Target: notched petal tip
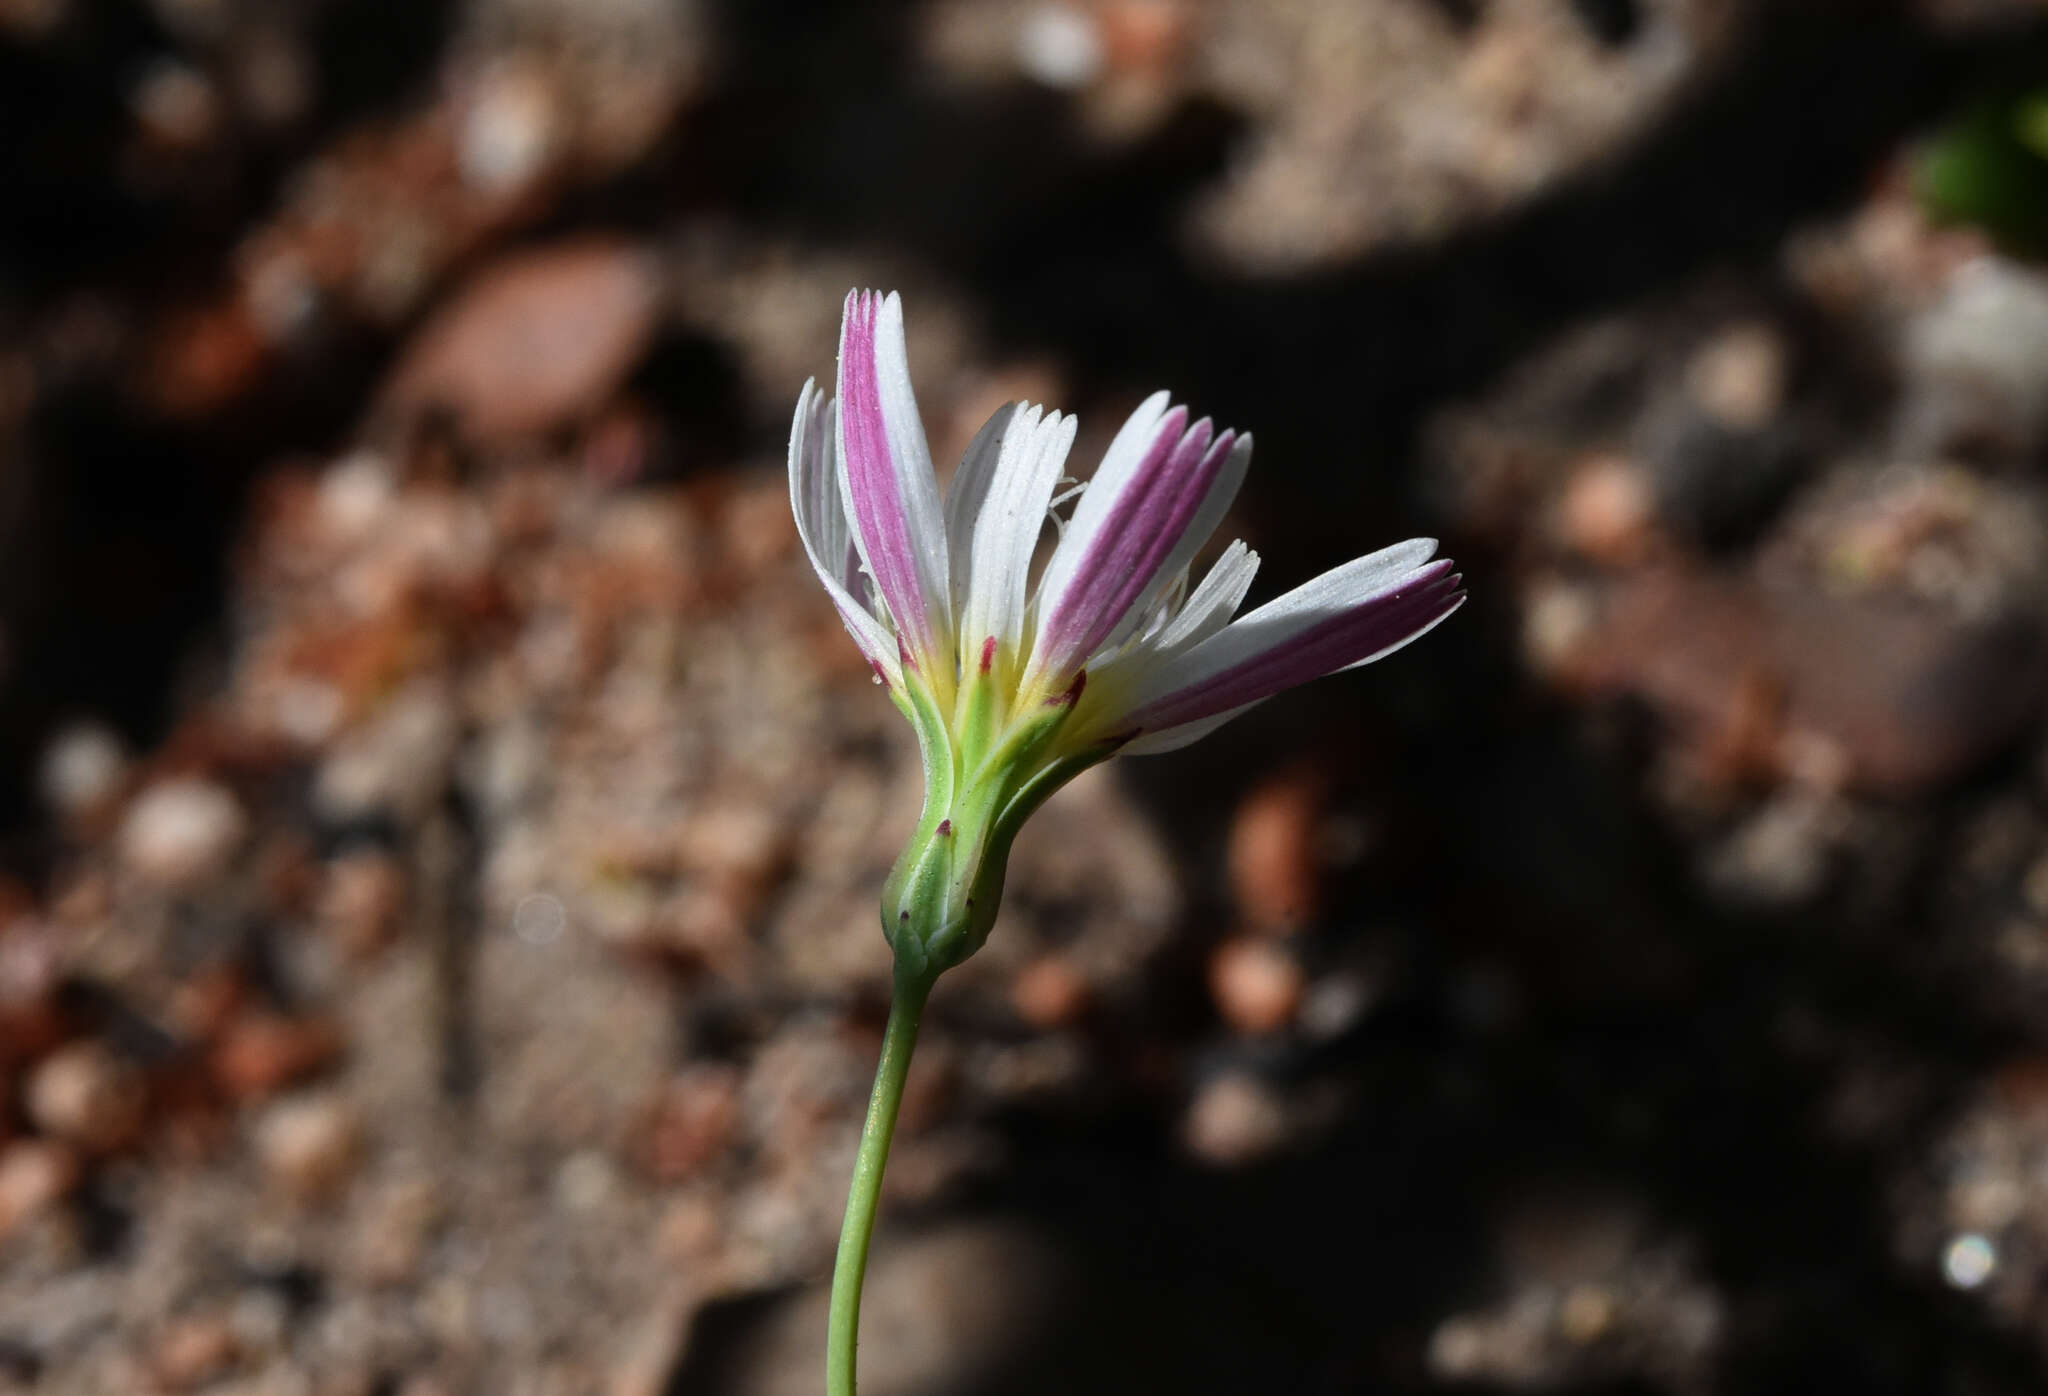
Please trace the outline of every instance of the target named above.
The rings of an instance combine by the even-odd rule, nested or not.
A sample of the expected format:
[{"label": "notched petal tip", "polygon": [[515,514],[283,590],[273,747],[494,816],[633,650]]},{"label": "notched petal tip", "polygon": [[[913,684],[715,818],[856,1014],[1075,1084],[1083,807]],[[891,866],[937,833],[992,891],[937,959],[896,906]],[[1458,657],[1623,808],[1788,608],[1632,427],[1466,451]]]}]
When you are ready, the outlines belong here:
[{"label": "notched petal tip", "polygon": [[848,291],[842,307],[840,354],[842,362],[845,358],[848,340],[854,335],[866,331],[872,320],[872,293],[859,287]]}]

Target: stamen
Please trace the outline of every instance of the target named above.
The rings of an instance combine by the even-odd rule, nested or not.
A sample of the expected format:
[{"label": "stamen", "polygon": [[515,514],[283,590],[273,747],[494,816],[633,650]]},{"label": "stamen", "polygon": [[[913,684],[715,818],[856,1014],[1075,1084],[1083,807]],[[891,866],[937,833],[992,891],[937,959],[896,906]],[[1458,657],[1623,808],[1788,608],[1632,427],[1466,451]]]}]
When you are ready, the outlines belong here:
[{"label": "stamen", "polygon": [[1056,539],[1063,539],[1068,520],[1058,512],[1061,506],[1077,498],[1086,490],[1088,482],[1069,476],[1061,476],[1056,485],[1066,485],[1072,487],[1056,495],[1048,502],[1047,517],[1056,529]]}]

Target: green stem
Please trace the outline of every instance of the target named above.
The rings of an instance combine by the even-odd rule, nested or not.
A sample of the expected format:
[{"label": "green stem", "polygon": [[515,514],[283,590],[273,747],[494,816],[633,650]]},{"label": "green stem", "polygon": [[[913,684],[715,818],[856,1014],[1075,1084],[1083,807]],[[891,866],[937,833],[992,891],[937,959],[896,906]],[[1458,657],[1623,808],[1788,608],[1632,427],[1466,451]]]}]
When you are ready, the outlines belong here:
[{"label": "green stem", "polygon": [[827,1363],[827,1396],[855,1396],[859,1314],[867,1260],[875,1224],[881,1185],[923,1011],[936,976],[898,976],[867,1116],[857,1155],[835,1266],[829,1313]]}]

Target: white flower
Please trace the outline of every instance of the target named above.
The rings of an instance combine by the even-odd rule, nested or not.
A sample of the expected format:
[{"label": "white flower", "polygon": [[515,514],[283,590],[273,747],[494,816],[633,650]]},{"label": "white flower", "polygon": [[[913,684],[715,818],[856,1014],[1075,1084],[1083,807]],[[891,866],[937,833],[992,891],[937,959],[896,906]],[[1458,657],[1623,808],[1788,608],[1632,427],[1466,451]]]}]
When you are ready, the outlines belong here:
[{"label": "white flower", "polygon": [[793,510],[807,552],[850,632],[919,734],[929,788],[921,827],[885,889],[883,918],[902,971],[933,975],[978,948],[992,922],[1010,840],[1023,820],[1058,785],[1106,756],[1166,751],[1189,743],[1285,688],[1383,657],[1436,626],[1463,603],[1460,579],[1427,538],[1411,540],[1344,564],[1233,621],[1257,568],[1256,554],[1234,541],[1190,591],[1189,567],[1232,503],[1250,460],[1252,437],[1214,428],[1158,392],[1125,422],[1074,508],[1034,587],[1030,567],[1049,520],[1075,430],[1073,418],[1022,403],[1003,407],[977,435],[942,500],[910,382],[899,297],[850,293],[842,325],[837,402],[807,382],[796,409],[789,456]]}]

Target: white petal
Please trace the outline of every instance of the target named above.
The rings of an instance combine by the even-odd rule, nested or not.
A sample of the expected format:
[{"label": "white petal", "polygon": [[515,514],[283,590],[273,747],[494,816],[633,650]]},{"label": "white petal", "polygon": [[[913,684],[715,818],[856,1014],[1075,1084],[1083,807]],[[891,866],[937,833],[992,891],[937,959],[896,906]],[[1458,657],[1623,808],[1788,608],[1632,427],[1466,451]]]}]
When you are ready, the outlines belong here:
[{"label": "white petal", "polygon": [[1117,693],[1145,688],[1143,676],[1155,671],[1166,661],[1221,630],[1228,623],[1248,591],[1258,569],[1259,556],[1240,540],[1233,541],[1179,608],[1156,632],[1091,671],[1090,686],[1098,692]]},{"label": "white petal", "polygon": [[971,441],[952,480],[947,495],[947,529],[954,614],[965,613],[974,527],[992,485],[1009,423],[1027,404],[1012,402],[999,407]]},{"label": "white petal", "polygon": [[805,552],[857,645],[890,684],[901,682],[895,638],[849,588],[848,565],[851,557],[849,529],[837,485],[833,401],[818,390],[813,379],[802,389],[792,425],[788,459],[793,513]]},{"label": "white petal", "polygon": [[1227,624],[1247,594],[1258,569],[1260,558],[1241,540],[1234,540],[1211,568],[1175,617],[1164,628],[1150,647],[1163,655],[1172,655],[1211,636]]},{"label": "white petal", "polygon": [[1056,412],[1040,416],[1041,409],[1032,406],[1009,420],[991,487],[974,523],[969,585],[960,629],[964,663],[971,660],[989,636],[1008,652],[1015,653],[1021,643],[1029,592],[1029,572],[1051,500],[1076,432],[1076,419]]}]

